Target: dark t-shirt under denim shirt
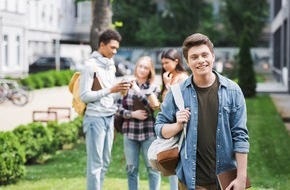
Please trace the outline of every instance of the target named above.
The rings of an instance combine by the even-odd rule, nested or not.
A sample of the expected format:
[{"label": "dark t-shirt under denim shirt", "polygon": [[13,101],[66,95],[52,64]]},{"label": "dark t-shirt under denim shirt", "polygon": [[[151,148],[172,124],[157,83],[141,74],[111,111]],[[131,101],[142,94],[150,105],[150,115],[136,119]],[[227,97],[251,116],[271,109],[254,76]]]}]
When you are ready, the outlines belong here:
[{"label": "dark t-shirt under denim shirt", "polygon": [[202,185],[215,184],[216,182],[216,173],[215,175],[216,167],[216,132],[218,117],[218,90],[219,84],[217,76],[215,82],[211,86],[204,88],[197,87],[194,83],[197,93],[198,105],[198,114],[197,145],[196,178],[196,184],[202,186]]}]

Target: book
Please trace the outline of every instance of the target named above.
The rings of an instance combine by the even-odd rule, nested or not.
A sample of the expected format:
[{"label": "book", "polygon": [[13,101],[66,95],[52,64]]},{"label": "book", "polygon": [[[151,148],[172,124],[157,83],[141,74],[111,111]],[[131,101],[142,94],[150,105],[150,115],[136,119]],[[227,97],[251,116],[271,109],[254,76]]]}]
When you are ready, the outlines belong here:
[{"label": "book", "polygon": [[[217,177],[221,190],[225,190],[230,183],[236,178],[237,174],[237,169],[232,169],[234,170],[230,170],[217,174]],[[249,179],[247,175],[246,182],[246,188],[250,188],[251,186],[250,180]]]},{"label": "book", "polygon": [[134,111],[139,110],[147,110],[144,104],[143,105],[143,101],[142,103],[138,98],[134,98],[133,101],[133,109]]},{"label": "book", "polygon": [[102,85],[99,80],[99,79],[94,72],[94,79],[92,87],[92,90],[95,91],[102,89]]}]

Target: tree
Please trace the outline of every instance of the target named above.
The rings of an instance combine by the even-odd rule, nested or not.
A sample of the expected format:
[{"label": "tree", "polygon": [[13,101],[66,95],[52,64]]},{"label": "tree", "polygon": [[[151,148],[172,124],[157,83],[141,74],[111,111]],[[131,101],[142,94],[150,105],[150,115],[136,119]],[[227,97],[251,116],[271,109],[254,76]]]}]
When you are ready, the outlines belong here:
[{"label": "tree", "polygon": [[250,51],[250,43],[251,45],[250,39],[247,34],[247,32],[245,32],[242,36],[241,41],[238,59],[238,66],[239,64],[238,73],[238,83],[242,90],[245,97],[254,97],[256,94],[256,77],[255,72],[253,66],[253,62]]},{"label": "tree", "polygon": [[167,9],[165,13],[164,12],[162,16],[161,25],[166,32],[168,37],[167,40],[167,45],[172,46],[180,46],[185,38],[187,36],[197,31],[201,23],[202,8],[203,9],[205,4],[203,0],[194,0],[196,1],[188,0],[177,1],[175,0],[167,0],[165,5]]},{"label": "tree", "polygon": [[161,47],[165,45],[166,45],[166,35],[162,28],[160,26],[160,17],[157,16],[159,15],[154,15],[149,18],[140,18],[139,22],[140,26],[140,27],[135,36],[136,36],[136,41],[138,44],[142,44],[142,46],[149,47]]},{"label": "tree", "polygon": [[111,27],[112,23],[112,13],[111,0],[91,0],[92,6],[92,24],[90,32],[90,43],[92,51],[93,51],[98,49],[98,39],[100,34],[107,29]]},{"label": "tree", "polygon": [[225,16],[228,20],[225,23],[229,31],[229,35],[240,48],[239,52],[238,61],[239,64],[238,69],[238,82],[245,96],[246,97],[250,97],[255,96],[256,92],[255,90],[256,84],[255,73],[253,67],[253,61],[250,53],[250,49],[256,42],[262,32],[262,30],[266,23],[268,16],[268,7],[267,0],[225,0],[226,4],[225,12]]},{"label": "tree", "polygon": [[180,46],[185,37],[194,32],[204,32],[210,34],[210,38],[218,38],[215,28],[216,28],[213,17],[212,9],[212,4],[207,3],[203,0],[184,0],[180,1],[172,0],[164,0],[163,4],[160,0],[158,5],[156,0],[145,1],[125,0],[113,0],[113,22],[121,22],[123,26],[117,29],[121,34],[123,39],[121,44],[124,46],[141,46],[145,47],[168,46]]},{"label": "tree", "polygon": [[[156,13],[156,3],[152,0],[147,1],[125,0],[113,0],[113,11],[114,13],[113,18],[113,22],[122,22],[122,27],[118,28],[118,30],[122,36],[122,46],[144,46],[144,44],[150,44],[150,42],[146,42],[149,40],[153,41],[152,38],[155,28],[152,28],[156,22],[155,21],[151,21]],[[151,23],[147,26],[146,23]],[[146,31],[151,31],[147,34]],[[145,39],[146,41],[141,41]]]},{"label": "tree", "polygon": [[250,45],[251,46],[255,44],[259,38],[266,23],[268,19],[269,9],[269,5],[266,0],[225,0],[226,6],[224,11],[225,17],[228,22],[225,22],[225,26],[230,33],[230,37],[235,40],[235,43],[238,44],[241,42],[242,35],[244,34],[246,29],[246,35],[248,36]]}]

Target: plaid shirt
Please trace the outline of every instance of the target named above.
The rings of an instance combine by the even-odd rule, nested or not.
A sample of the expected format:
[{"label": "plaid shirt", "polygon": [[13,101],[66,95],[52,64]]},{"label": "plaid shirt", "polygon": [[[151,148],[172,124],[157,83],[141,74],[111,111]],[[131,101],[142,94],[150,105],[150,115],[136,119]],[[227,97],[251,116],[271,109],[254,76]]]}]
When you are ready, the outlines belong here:
[{"label": "plaid shirt", "polygon": [[[154,124],[155,120],[154,116],[154,112],[151,108],[147,99],[147,95],[152,94],[150,93],[155,93],[157,97],[158,97],[160,90],[157,88],[158,87],[147,82],[145,84],[139,85],[136,80],[137,84],[141,90],[141,92],[137,94],[134,90],[130,89],[129,90],[126,96],[122,97],[123,98],[118,99],[117,103],[118,107],[116,114],[123,117],[124,119],[122,130],[124,135],[127,135],[128,138],[133,140],[142,141],[152,136],[156,136],[154,130]],[[136,98],[143,103],[145,108],[147,111],[148,116],[146,120],[139,120],[131,117],[131,112],[134,111],[133,106],[133,102]]]}]

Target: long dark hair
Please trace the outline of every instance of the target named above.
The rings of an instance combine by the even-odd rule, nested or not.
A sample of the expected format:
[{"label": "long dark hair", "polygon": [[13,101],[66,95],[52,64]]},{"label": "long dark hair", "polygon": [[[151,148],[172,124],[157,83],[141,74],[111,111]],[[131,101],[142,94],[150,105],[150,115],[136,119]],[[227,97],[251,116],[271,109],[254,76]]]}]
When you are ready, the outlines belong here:
[{"label": "long dark hair", "polygon": [[[175,49],[172,48],[162,52],[161,55],[161,59],[164,58],[165,58],[175,61],[176,59],[178,60],[178,64],[176,66],[175,70],[178,72],[184,72],[186,71],[184,67],[183,66],[182,58],[180,53]],[[162,87],[161,92],[160,94],[162,95],[166,88],[163,80],[163,73],[166,72],[164,68],[163,67],[162,65],[161,80],[162,78]]]}]

